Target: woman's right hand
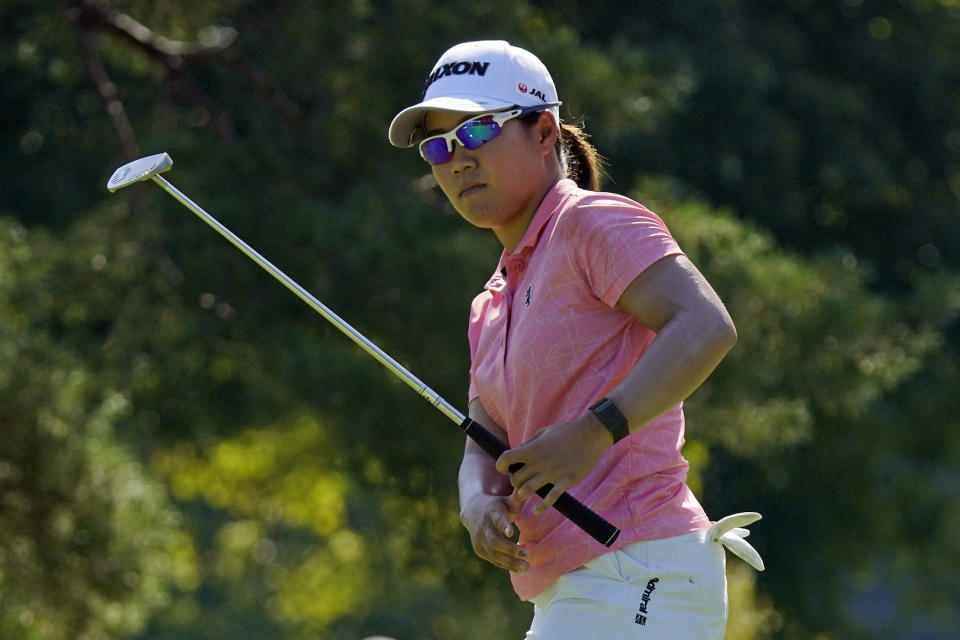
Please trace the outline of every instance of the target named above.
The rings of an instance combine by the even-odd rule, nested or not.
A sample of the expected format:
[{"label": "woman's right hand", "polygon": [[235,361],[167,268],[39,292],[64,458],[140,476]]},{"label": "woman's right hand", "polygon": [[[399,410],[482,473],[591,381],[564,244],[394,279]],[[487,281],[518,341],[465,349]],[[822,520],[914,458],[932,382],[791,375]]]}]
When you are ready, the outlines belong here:
[{"label": "woman's right hand", "polygon": [[501,568],[518,573],[523,573],[530,567],[526,559],[529,554],[525,548],[509,539],[514,535],[514,522],[519,514],[520,504],[513,494],[505,496],[476,493],[461,510],[460,521],[468,531],[474,551],[481,558]]}]

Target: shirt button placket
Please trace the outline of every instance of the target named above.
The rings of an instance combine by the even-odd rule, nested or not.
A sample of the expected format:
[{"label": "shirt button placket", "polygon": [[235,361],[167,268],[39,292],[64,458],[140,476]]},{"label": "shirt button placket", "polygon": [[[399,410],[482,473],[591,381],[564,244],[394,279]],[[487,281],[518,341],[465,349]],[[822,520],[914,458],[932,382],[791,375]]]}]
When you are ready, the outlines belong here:
[{"label": "shirt button placket", "polygon": [[507,263],[508,282],[510,283],[511,287],[515,287],[519,280],[521,278],[526,267],[526,261],[521,258],[514,258]]}]

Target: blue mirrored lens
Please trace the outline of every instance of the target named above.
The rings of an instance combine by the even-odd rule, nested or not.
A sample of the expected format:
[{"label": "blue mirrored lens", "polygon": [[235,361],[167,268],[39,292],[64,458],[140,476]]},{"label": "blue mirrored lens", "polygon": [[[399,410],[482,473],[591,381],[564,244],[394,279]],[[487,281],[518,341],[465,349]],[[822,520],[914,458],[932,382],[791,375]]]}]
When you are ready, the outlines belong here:
[{"label": "blue mirrored lens", "polygon": [[465,148],[472,150],[477,149],[485,143],[497,137],[500,132],[500,126],[494,121],[492,117],[488,116],[478,120],[469,121],[460,126],[456,131],[457,138]]},{"label": "blue mirrored lens", "polygon": [[441,164],[447,162],[451,157],[447,141],[443,138],[433,138],[422,143],[420,149],[423,156],[429,164],[434,165]]}]

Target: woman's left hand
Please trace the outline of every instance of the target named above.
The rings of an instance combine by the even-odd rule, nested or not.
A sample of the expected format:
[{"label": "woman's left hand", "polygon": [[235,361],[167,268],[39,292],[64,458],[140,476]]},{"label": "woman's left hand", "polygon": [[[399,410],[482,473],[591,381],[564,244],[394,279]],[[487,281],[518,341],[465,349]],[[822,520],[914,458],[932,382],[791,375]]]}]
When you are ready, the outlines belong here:
[{"label": "woman's left hand", "polygon": [[[596,417],[589,413],[572,421],[557,424],[541,429],[525,443],[503,453],[496,462],[497,470],[510,476],[510,482],[517,491],[518,500],[524,501],[546,484],[554,484],[552,489],[534,511],[538,515],[545,513],[561,495],[585,477],[594,467],[613,441],[612,436]],[[512,473],[508,468],[517,463],[522,463],[524,467]]]}]

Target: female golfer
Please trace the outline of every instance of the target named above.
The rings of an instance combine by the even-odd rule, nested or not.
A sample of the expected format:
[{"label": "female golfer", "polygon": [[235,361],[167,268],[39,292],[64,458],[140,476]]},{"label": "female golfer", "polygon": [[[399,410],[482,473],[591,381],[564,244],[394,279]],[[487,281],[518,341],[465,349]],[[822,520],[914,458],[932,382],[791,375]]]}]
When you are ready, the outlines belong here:
[{"label": "female golfer", "polygon": [[[678,246],[662,220],[639,204],[621,195],[598,192],[597,154],[579,129],[560,122],[558,94],[547,68],[532,54],[501,40],[460,43],[443,54],[428,77],[423,101],[398,113],[388,130],[391,143],[402,148],[417,145],[442,191],[462,217],[473,225],[492,230],[505,249],[484,289],[473,301],[469,319],[470,362],[469,415],[513,447],[494,462],[468,438],[459,475],[461,518],[478,556],[509,571],[517,595],[535,604],[528,640],[723,638],[727,615],[724,545],[760,569],[761,561],[738,527],[757,520],[760,514],[737,514],[712,525],[686,483],[688,464],[680,452],[685,438],[682,401],[705,380],[736,341],[735,327],[715,292]],[[566,490],[623,531],[612,549],[606,549],[549,506]],[[555,487],[543,501],[534,492],[549,482]],[[524,466],[512,474],[507,469],[516,462]]]}]

